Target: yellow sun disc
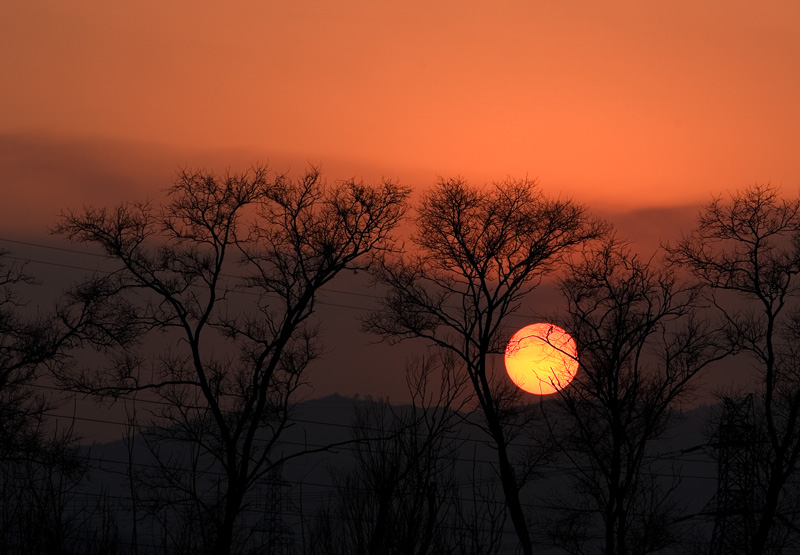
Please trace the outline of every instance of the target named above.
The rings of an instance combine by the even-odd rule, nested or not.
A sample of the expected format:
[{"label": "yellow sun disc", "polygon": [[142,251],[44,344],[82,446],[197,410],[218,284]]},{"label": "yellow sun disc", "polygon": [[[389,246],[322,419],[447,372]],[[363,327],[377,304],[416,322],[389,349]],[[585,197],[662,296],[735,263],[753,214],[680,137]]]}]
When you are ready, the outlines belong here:
[{"label": "yellow sun disc", "polygon": [[516,332],[509,341],[505,353],[505,365],[510,378],[520,388],[530,393],[541,395],[552,394],[565,387],[571,382],[577,372],[578,364],[576,343],[570,335],[560,327],[547,323],[536,323],[527,326]]}]

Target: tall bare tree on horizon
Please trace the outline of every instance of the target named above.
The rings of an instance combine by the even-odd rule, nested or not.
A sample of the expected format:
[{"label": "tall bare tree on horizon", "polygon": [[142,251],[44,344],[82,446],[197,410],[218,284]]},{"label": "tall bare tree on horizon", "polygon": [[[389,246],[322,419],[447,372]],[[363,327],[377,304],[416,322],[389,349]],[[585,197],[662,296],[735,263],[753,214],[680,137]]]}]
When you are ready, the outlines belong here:
[{"label": "tall bare tree on horizon", "polygon": [[761,500],[761,506],[754,508],[755,530],[745,549],[751,555],[770,553],[792,533],[798,539],[794,505],[787,489],[800,464],[800,339],[800,215],[800,200],[782,198],[778,189],[768,185],[756,185],[731,194],[729,198],[717,197],[707,204],[700,215],[695,229],[668,248],[672,259],[690,271],[699,284],[706,288],[707,297],[724,322],[731,341],[752,359],[756,377],[753,383],[758,400],[755,407],[757,419],[762,424],[764,457],[755,480],[761,489],[756,497]]},{"label": "tall bare tree on horizon", "polygon": [[548,199],[534,182],[528,180],[500,182],[484,190],[468,185],[463,179],[441,180],[422,196],[417,208],[414,250],[404,256],[388,256],[376,270],[376,278],[390,288],[381,309],[365,321],[366,328],[395,342],[410,338],[421,338],[452,354],[460,360],[472,386],[472,392],[482,415],[482,427],[491,439],[497,455],[497,464],[507,509],[523,553],[530,555],[533,549],[529,526],[520,498],[520,490],[530,475],[534,464],[517,467],[508,447],[513,439],[523,433],[531,415],[521,406],[519,390],[502,377],[493,376],[491,370],[493,357],[504,352],[509,335],[506,318],[518,310],[525,295],[556,267],[563,255],[575,247],[599,235],[603,226],[589,218],[582,207],[570,201]]},{"label": "tall bare tree on horizon", "polygon": [[678,278],[673,269],[633,254],[629,247],[611,235],[595,248],[586,250],[574,257],[560,285],[566,300],[564,324],[577,343],[579,370],[574,380],[557,394],[559,410],[553,418],[557,441],[572,471],[575,499],[561,499],[565,513],[556,517],[553,536],[562,547],[575,547],[573,553],[590,553],[578,540],[599,531],[602,541],[597,552],[607,555],[647,554],[656,552],[677,542],[679,534],[673,528],[676,501],[668,495],[677,482],[658,475],[666,469],[653,450],[653,445],[674,423],[682,402],[693,389],[695,379],[704,368],[731,353],[717,330],[699,314],[697,287]]},{"label": "tall bare tree on horizon", "polygon": [[268,175],[267,168],[257,167],[244,174],[181,173],[162,207],[141,203],[122,204],[113,209],[91,207],[64,215],[55,231],[77,242],[97,245],[117,264],[110,274],[90,280],[111,284],[104,299],[110,315],[124,318],[141,336],[116,353],[107,368],[61,376],[70,387],[91,394],[119,397],[148,393],[164,407],[155,420],[151,438],[168,440],[186,446],[190,459],[162,458],[161,485],[169,485],[177,503],[188,503],[196,513],[199,527],[188,536],[193,548],[220,555],[241,551],[249,535],[236,527],[249,502],[247,493],[282,462],[274,448],[289,420],[290,403],[308,364],[319,355],[318,331],[310,322],[319,290],[343,271],[367,269],[376,253],[391,248],[391,233],[404,214],[408,189],[387,181],[373,187],[350,180],[328,187],[314,168],[298,179]]}]

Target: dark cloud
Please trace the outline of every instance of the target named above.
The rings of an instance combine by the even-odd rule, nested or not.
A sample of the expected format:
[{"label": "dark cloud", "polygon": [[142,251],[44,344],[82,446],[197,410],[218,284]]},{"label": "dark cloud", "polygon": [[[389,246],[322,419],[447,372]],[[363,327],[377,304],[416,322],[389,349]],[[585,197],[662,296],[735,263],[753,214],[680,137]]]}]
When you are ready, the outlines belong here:
[{"label": "dark cloud", "polygon": [[433,174],[411,171],[401,176],[378,166],[344,160],[276,152],[261,152],[245,149],[182,149],[155,144],[103,139],[78,139],[36,134],[0,134],[0,172],[4,199],[0,203],[0,232],[29,236],[44,235],[62,211],[77,208],[83,205],[111,206],[123,201],[159,199],[181,169],[204,169],[218,173],[246,171],[254,165],[266,165],[278,173],[299,174],[311,165],[320,167],[328,180],[353,179],[371,182],[387,178],[415,186],[435,178]]},{"label": "dark cloud", "polygon": [[98,140],[64,140],[32,135],[1,135],[0,140],[0,171],[3,175],[5,200],[0,206],[0,229],[4,234],[41,235],[52,226],[60,212],[90,204],[97,205],[112,205],[120,201],[157,195],[159,189],[168,184],[176,169],[174,153],[166,149]]},{"label": "dark cloud", "polygon": [[631,242],[633,249],[645,256],[649,256],[657,252],[660,246],[679,239],[682,233],[688,233],[694,225],[701,209],[701,205],[687,205],[668,207],[651,207],[616,213],[597,213],[613,224],[620,238]]},{"label": "dark cloud", "polygon": [[[77,248],[47,234],[63,210],[79,209],[84,205],[111,206],[123,201],[150,199],[158,202],[181,168],[203,168],[217,172],[246,170],[255,163],[268,163],[275,171],[297,173],[314,161],[303,157],[280,154],[271,157],[245,150],[190,151],[150,144],[90,139],[73,140],[29,134],[25,135],[0,135],[0,169],[2,173],[4,198],[0,205],[0,238]],[[404,373],[405,361],[410,356],[423,354],[425,346],[411,342],[392,347],[376,343],[377,338],[361,332],[359,318],[377,306],[377,293],[363,277],[344,275],[323,296],[319,311],[327,354],[310,371],[311,395],[317,396],[331,393],[389,395],[395,400],[405,397]],[[594,212],[614,223],[620,236],[631,241],[633,248],[647,257],[656,252],[662,243],[674,240],[693,226],[700,206],[674,207],[653,207],[618,213]],[[1,245],[25,257],[50,262],[30,267],[46,282],[58,288],[55,282],[79,279],[82,267],[96,267],[96,258],[11,243]],[[553,282],[543,284],[526,299],[520,312],[508,321],[509,332],[530,323],[558,317],[561,296]],[[352,178],[374,181],[388,175],[376,167],[364,167],[346,160],[321,160],[327,179]],[[403,183],[421,189],[435,181],[436,176],[410,172],[396,177]],[[712,382],[727,383],[731,365]],[[76,270],[55,265],[73,265]]]}]

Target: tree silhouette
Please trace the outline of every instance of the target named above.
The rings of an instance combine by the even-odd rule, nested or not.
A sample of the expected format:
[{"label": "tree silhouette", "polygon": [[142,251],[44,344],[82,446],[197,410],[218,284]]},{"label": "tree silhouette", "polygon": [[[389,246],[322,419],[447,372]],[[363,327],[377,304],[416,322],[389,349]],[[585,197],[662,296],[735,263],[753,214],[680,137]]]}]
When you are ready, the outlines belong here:
[{"label": "tree silhouette", "polygon": [[[709,364],[729,354],[719,336],[697,312],[697,289],[680,281],[668,268],[641,259],[612,237],[595,248],[577,256],[560,285],[567,301],[565,325],[577,343],[579,370],[572,384],[558,392],[560,410],[554,418],[560,443],[572,469],[579,507],[567,506],[568,520],[558,523],[556,538],[566,544],[578,546],[576,539],[592,529],[591,514],[600,515],[603,542],[599,552],[609,555],[654,553],[674,542],[677,536],[671,528],[674,502],[668,495],[678,479],[658,479],[658,474],[667,470],[652,448],[673,422],[681,400],[691,389],[695,376]],[[585,518],[578,524],[573,517],[581,513]]]},{"label": "tree silhouette", "polygon": [[522,298],[538,284],[570,249],[599,234],[600,226],[589,219],[583,208],[571,202],[546,199],[534,182],[528,180],[499,183],[486,190],[475,189],[460,179],[441,180],[418,204],[414,242],[415,251],[404,257],[387,257],[377,271],[377,278],[389,287],[382,311],[374,314],[365,322],[367,328],[394,341],[415,337],[424,339],[456,356],[468,377],[483,418],[483,427],[496,448],[498,469],[508,510],[523,553],[530,554],[533,548],[527,521],[520,500],[520,491],[531,468],[516,468],[508,448],[512,439],[524,431],[531,414],[519,406],[521,393],[505,379],[491,376],[492,355],[503,353],[509,334],[504,320],[519,308]]},{"label": "tree silhouette", "polygon": [[[149,395],[163,404],[148,436],[162,471],[159,476],[165,501],[178,501],[195,513],[197,525],[190,534],[196,548],[220,555],[240,550],[248,535],[236,525],[249,502],[248,492],[269,478],[285,458],[274,454],[275,445],[288,422],[294,392],[302,382],[303,370],[319,354],[318,331],[310,322],[318,291],[341,271],[367,269],[375,253],[391,247],[390,233],[403,215],[408,190],[389,182],[373,187],[350,181],[327,187],[313,168],[296,181],[280,175],[270,179],[265,168],[259,167],[246,174],[218,176],[206,172],[182,173],[168,192],[168,202],[157,208],[148,203],[122,204],[114,209],[92,208],[64,215],[56,231],[75,241],[99,245],[118,267],[101,281],[110,285],[104,297],[109,315],[127,320],[139,333],[138,341],[116,352],[109,368],[62,376],[70,386],[92,394],[120,396]],[[164,349],[156,355],[145,354],[159,341]]]},{"label": "tree silhouette", "polygon": [[[353,435],[354,461],[347,467],[334,470],[331,477],[336,491],[318,514],[308,552],[321,555],[350,554],[370,555],[397,554],[420,555],[454,552],[454,536],[461,531],[453,510],[456,495],[454,461],[462,440],[457,436],[456,425],[461,419],[458,410],[465,381],[455,373],[452,358],[433,357],[409,362],[407,382],[412,399],[411,405],[395,407],[384,401],[368,401],[356,408]],[[437,388],[431,377],[438,372],[442,378]]]},{"label": "tree silhouette", "polygon": [[42,399],[35,395],[29,387],[35,382],[39,365],[54,352],[52,347],[38,340],[44,323],[26,321],[19,312],[24,302],[17,289],[20,285],[33,282],[33,278],[24,272],[19,264],[8,261],[8,251],[0,251],[0,335],[2,339],[0,343],[0,460],[11,460],[41,440],[40,427],[45,406]]},{"label": "tree silhouette", "polygon": [[691,271],[696,280],[707,288],[708,298],[724,321],[731,341],[753,359],[758,376],[757,390],[759,401],[754,408],[762,427],[765,457],[756,481],[763,490],[757,494],[764,505],[756,510],[757,524],[747,551],[753,555],[771,552],[773,541],[798,531],[793,519],[792,499],[785,490],[797,470],[800,454],[800,355],[798,351],[800,313],[798,304],[800,261],[800,199],[783,200],[775,187],[758,185],[730,195],[729,199],[715,198],[705,207],[694,230],[669,249],[672,259]]},{"label": "tree silhouette", "polygon": [[[44,364],[54,368],[67,366],[70,360],[69,351],[89,340],[87,333],[97,315],[98,307],[93,292],[77,288],[69,293],[61,304],[48,313],[37,307],[29,307],[20,289],[25,286],[34,286],[38,283],[8,251],[0,250],[0,460],[12,460],[22,453],[36,450],[44,439],[42,425],[47,404],[44,396],[35,394],[32,388],[41,376]],[[92,332],[92,337],[98,345],[107,339],[99,333]]]},{"label": "tree silhouette", "polygon": [[[89,535],[113,533],[113,523],[102,529],[93,528],[91,517],[107,510],[105,503],[77,505],[71,498],[86,475],[86,455],[74,445],[76,438],[70,425],[59,427],[47,421],[47,412],[53,405],[37,386],[45,385],[42,379],[52,371],[62,371],[71,365],[73,351],[90,342],[98,346],[107,345],[110,338],[94,325],[102,314],[96,289],[76,288],[66,294],[53,309],[29,305],[25,293],[36,294],[38,282],[26,270],[23,263],[8,251],[0,250],[0,553],[64,552],[72,550],[88,553],[100,552],[89,540]],[[107,547],[109,538],[105,536],[101,544]]]}]

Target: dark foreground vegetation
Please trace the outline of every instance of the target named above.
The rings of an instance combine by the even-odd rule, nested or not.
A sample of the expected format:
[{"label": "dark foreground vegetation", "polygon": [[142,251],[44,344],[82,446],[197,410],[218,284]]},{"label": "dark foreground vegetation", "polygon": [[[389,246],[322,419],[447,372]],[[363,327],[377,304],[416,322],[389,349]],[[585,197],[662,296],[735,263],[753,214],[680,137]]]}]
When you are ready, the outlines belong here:
[{"label": "dark foreground vegetation", "polygon": [[[326,185],[314,169],[295,180],[257,168],[243,175],[181,174],[161,205],[135,203],[65,212],[53,231],[77,243],[101,249],[108,266],[70,287],[49,311],[25,302],[36,294],[36,283],[22,262],[4,250],[0,263],[0,553],[415,554],[573,553],[578,554],[711,553],[756,555],[800,550],[798,464],[800,457],[800,288],[800,200],[785,200],[771,187],[758,185],[708,204],[681,240],[645,257],[578,203],[549,199],[533,181],[509,181],[478,189],[459,179],[440,180],[409,209],[409,190],[389,181],[370,186],[352,181]],[[411,405],[395,406],[379,401],[349,403],[350,414],[296,403],[309,363],[324,356],[314,314],[323,287],[347,272],[369,273],[382,297],[362,326],[390,343],[415,342],[429,348],[405,365]],[[541,402],[514,387],[502,370],[502,358],[517,315],[536,286],[557,281],[562,301],[551,319],[577,341],[580,369],[572,385]],[[125,408],[124,437],[114,444],[86,449],[71,426],[55,426],[49,414],[71,396]],[[683,411],[710,366],[736,358],[748,366],[752,379],[744,390],[723,392],[715,408],[693,413],[691,422],[704,421],[705,435],[690,436]],[[685,472],[692,463],[705,464],[704,487],[685,487],[701,471]]]}]

